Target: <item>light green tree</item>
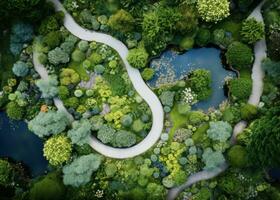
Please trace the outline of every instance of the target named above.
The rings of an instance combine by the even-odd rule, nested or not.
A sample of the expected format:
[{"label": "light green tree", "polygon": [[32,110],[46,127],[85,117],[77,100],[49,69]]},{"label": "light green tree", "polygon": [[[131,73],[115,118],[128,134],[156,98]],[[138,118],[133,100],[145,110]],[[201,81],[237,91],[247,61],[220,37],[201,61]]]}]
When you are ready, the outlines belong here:
[{"label": "light green tree", "polygon": [[200,16],[204,21],[208,22],[212,22],[216,23],[229,16],[230,14],[229,4],[230,4],[228,0],[198,0],[197,3],[197,9]]},{"label": "light green tree", "polygon": [[44,153],[44,155],[51,165],[56,166],[62,165],[64,163],[70,160],[72,148],[69,138],[63,135],[58,135],[60,136],[54,136],[50,138],[45,142],[43,151]]}]

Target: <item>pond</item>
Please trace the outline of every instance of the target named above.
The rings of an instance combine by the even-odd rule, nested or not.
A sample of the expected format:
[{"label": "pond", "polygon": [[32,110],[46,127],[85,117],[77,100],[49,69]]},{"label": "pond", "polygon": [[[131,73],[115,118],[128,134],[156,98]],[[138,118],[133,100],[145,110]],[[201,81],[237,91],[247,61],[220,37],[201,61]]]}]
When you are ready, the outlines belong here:
[{"label": "pond", "polygon": [[10,120],[4,112],[0,112],[0,157],[9,157],[16,161],[21,162],[28,166],[31,171],[33,177],[44,174],[47,169],[48,163],[43,156],[43,141],[38,137],[34,134],[28,130],[27,124],[23,121],[18,121]]},{"label": "pond", "polygon": [[197,69],[205,69],[211,71],[212,83],[212,94],[207,100],[199,102],[193,106],[194,109],[198,109],[207,110],[211,107],[217,108],[227,97],[225,96],[223,87],[225,83],[225,78],[230,77],[234,77],[237,75],[233,72],[225,69],[223,66],[221,58],[221,50],[214,48],[201,48],[190,50],[182,54],[180,54],[174,51],[170,50],[165,51],[159,58],[154,59],[151,63],[151,68],[155,69],[155,73],[154,78],[148,81],[148,85],[153,88],[157,88],[161,85],[176,82],[174,81],[180,80],[187,76],[190,71]]}]

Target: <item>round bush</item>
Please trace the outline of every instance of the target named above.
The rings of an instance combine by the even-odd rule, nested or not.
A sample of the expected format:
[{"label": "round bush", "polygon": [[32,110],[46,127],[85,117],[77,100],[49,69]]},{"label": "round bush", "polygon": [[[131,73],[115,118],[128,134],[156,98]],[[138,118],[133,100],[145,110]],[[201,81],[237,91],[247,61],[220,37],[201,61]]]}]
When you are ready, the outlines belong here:
[{"label": "round bush", "polygon": [[82,62],[85,58],[85,54],[80,50],[76,49],[72,54],[72,57],[73,61],[78,62]]},{"label": "round bush", "polygon": [[229,89],[230,93],[234,100],[239,100],[243,101],[248,99],[251,93],[252,87],[252,81],[250,79],[244,78],[237,78],[239,79],[234,79],[230,81],[229,85]]},{"label": "round bush", "polygon": [[246,167],[246,166],[248,162],[247,156],[247,152],[245,148],[239,145],[234,145],[228,152],[228,159],[230,163],[233,167],[236,167],[241,168]]},{"label": "round bush", "polygon": [[253,53],[251,49],[246,45],[242,43],[238,42],[232,42],[234,43],[230,44],[226,53],[227,62],[234,67],[238,69],[246,68],[251,67],[253,60]]}]

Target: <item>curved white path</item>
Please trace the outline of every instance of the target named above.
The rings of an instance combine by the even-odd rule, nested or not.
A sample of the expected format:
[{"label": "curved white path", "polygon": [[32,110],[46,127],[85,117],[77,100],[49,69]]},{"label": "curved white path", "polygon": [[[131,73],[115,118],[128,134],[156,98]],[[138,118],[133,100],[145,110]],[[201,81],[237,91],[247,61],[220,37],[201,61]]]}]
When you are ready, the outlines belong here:
[{"label": "curved white path", "polygon": [[[83,40],[90,41],[94,41],[105,44],[111,47],[118,52],[124,63],[132,83],[135,89],[142,98],[146,101],[150,108],[152,112],[153,118],[153,124],[151,129],[148,135],[141,142],[134,146],[129,148],[115,148],[105,145],[94,137],[91,138],[90,144],[93,149],[102,154],[108,157],[120,159],[128,158],[136,156],[145,152],[153,146],[158,140],[161,134],[163,127],[164,114],[163,109],[161,103],[158,98],[150,89],[145,83],[142,78],[140,72],[136,69],[132,68],[129,64],[126,59],[128,53],[128,49],[123,43],[109,35],[93,31],[87,30],[78,25],[74,20],[70,14],[66,11],[61,3],[57,0],[48,0],[54,4],[57,11],[63,11],[65,15],[64,25],[68,30],[70,32],[77,37]],[[33,57],[35,69],[40,75],[43,79],[47,79],[48,75],[47,71],[44,66],[39,63],[37,53],[35,52]],[[62,101],[55,97],[54,102],[58,109],[61,110],[67,111],[64,106]]]},{"label": "curved white path", "polygon": [[[264,73],[261,67],[262,60],[266,57],[266,53],[267,49],[265,39],[262,39],[255,44],[254,49],[255,58],[252,70],[252,76],[253,86],[251,94],[248,103],[257,106],[259,105],[260,100],[263,90],[263,83]],[[185,183],[180,186],[170,189],[168,193],[167,200],[175,200],[178,195],[184,190],[194,184],[198,182],[203,180],[207,180],[213,178],[217,176],[226,170],[228,166],[225,162],[219,167],[212,171],[202,171],[195,174],[191,175]],[[247,121],[241,121],[235,125],[232,136],[231,141],[233,145],[236,143],[236,136],[240,133],[245,129],[247,125]],[[257,21],[263,22],[263,18],[261,12],[261,8],[265,1],[265,0],[259,4],[250,15],[248,18],[254,17]]]}]

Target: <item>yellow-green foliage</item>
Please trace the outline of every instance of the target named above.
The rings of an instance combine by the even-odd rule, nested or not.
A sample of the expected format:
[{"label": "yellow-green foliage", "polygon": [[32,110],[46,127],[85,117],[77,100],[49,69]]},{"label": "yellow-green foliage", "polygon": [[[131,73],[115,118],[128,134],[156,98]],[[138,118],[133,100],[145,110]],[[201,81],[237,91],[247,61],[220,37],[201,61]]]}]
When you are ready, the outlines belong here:
[{"label": "yellow-green foliage", "polygon": [[66,162],[70,159],[71,155],[72,147],[70,141],[66,136],[60,135],[59,136],[55,136],[48,139],[44,145],[44,150],[43,148],[44,154],[44,155],[51,165],[57,166],[62,164]]},{"label": "yellow-green foliage", "polygon": [[209,22],[215,22],[215,23],[222,20],[230,15],[229,2],[228,0],[198,0],[197,3],[197,9],[200,16],[204,21]]},{"label": "yellow-green foliage", "polygon": [[114,122],[115,128],[121,128],[121,120],[123,116],[131,111],[131,109],[129,105],[131,103],[127,96],[120,97],[118,96],[113,96],[115,97],[110,97],[108,100],[109,105],[110,103],[110,112],[104,116],[105,120],[110,122]]},{"label": "yellow-green foliage", "polygon": [[60,77],[60,81],[61,85],[77,84],[80,80],[80,76],[79,75],[75,70],[68,68],[63,68],[59,76]]}]

